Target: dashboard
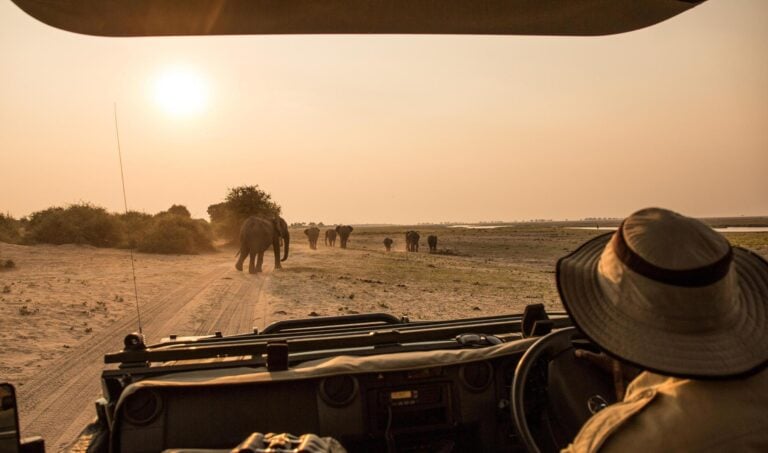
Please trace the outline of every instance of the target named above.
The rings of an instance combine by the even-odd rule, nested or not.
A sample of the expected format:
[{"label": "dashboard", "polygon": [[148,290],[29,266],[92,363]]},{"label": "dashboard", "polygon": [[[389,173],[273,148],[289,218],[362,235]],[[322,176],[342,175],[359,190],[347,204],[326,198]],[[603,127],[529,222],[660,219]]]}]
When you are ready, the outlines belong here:
[{"label": "dashboard", "polygon": [[509,408],[510,387],[521,352],[483,360],[382,372],[346,372],[322,377],[260,382],[208,385],[163,385],[143,387],[129,395],[121,405],[119,419],[113,433],[117,450],[125,452],[146,452],[167,449],[232,449],[253,432],[286,432],[298,435],[308,433],[334,437],[349,451],[383,452],[456,451],[526,451],[515,434]]}]

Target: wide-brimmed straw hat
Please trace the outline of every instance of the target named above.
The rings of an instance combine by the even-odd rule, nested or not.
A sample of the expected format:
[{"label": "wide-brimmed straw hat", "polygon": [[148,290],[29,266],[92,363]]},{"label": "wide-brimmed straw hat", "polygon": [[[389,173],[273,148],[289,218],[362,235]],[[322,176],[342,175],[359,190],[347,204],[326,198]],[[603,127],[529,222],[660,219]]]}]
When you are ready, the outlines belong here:
[{"label": "wide-brimmed straw hat", "polygon": [[626,218],[616,232],[594,238],[569,255],[559,260],[557,266],[557,281],[560,297],[576,326],[591,340],[611,355],[649,370],[667,375],[694,378],[717,378],[747,375],[763,368],[768,362],[768,261],[748,250],[731,246],[727,239],[700,221],[661,208],[649,208],[637,212]]}]

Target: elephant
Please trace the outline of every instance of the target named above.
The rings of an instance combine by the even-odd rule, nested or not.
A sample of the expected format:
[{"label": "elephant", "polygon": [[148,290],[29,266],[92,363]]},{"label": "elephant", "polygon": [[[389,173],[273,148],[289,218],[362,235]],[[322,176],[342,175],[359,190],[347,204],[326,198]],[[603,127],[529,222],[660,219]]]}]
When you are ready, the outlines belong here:
[{"label": "elephant", "polygon": [[337,235],[337,231],[333,229],[329,229],[325,231],[325,245],[328,246],[335,247],[335,243]]},{"label": "elephant", "polygon": [[314,250],[317,249],[317,242],[320,232],[320,230],[316,227],[311,227],[304,230],[304,234],[308,236],[310,248]]},{"label": "elephant", "polygon": [[[275,269],[281,269],[280,248],[280,240],[284,242],[284,254],[282,261],[288,259],[290,237],[287,224],[280,216],[271,219],[252,215],[243,222],[240,232],[240,245],[239,256],[235,266],[238,271],[243,271],[243,263],[247,256],[250,258],[249,265],[249,273],[254,274],[262,271],[262,266],[264,253],[271,245],[274,251],[275,261]],[[258,261],[254,264],[255,256],[258,255]]]},{"label": "elephant", "polygon": [[387,252],[389,252],[391,251],[391,247],[394,241],[390,238],[388,237],[384,239],[383,243],[385,247]]},{"label": "elephant", "polygon": [[437,251],[437,236],[435,235],[429,235],[427,239],[430,253],[436,253]]},{"label": "elephant", "polygon": [[346,249],[349,236],[353,230],[353,227],[348,225],[340,225],[336,226],[335,230],[338,234],[340,238],[341,242],[341,248]]},{"label": "elephant", "polygon": [[410,252],[418,252],[420,235],[417,231],[410,230],[405,233],[406,241],[406,250]]}]

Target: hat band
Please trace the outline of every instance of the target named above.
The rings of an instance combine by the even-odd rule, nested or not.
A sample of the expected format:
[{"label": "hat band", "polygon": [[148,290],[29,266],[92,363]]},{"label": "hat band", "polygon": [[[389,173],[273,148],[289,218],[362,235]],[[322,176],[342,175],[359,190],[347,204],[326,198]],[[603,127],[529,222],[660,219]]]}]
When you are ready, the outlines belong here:
[{"label": "hat band", "polygon": [[623,233],[623,221],[612,240],[614,252],[623,264],[636,273],[658,282],[681,287],[702,287],[711,285],[719,281],[728,274],[733,257],[733,251],[730,245],[727,253],[719,260],[709,265],[697,268],[681,270],[667,269],[652,264],[636,253],[626,243]]}]

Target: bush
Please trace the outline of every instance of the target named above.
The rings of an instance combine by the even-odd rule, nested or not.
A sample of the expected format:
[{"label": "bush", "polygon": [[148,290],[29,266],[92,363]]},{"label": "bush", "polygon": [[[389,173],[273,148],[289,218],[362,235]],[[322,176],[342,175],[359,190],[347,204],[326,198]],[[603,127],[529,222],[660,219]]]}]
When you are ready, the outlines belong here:
[{"label": "bush", "polygon": [[126,213],[117,215],[118,220],[120,221],[123,238],[123,240],[119,247],[126,248],[136,248],[142,238],[146,236],[152,224],[153,219],[152,215],[136,211],[130,211]]},{"label": "bush", "polygon": [[19,243],[21,240],[21,236],[20,232],[21,228],[21,222],[15,219],[11,215],[0,214],[0,242],[13,243]]},{"label": "bush", "polygon": [[224,202],[208,206],[208,211],[214,231],[217,236],[234,242],[238,240],[240,227],[243,221],[250,216],[257,215],[272,217],[281,214],[281,207],[272,200],[270,194],[260,189],[256,186],[242,186],[229,189]]},{"label": "bush", "polygon": [[203,219],[192,220],[188,210],[183,205],[174,205],[168,210],[153,216],[133,210],[123,214],[110,214],[104,209],[85,203],[70,206],[66,208],[56,207],[33,213],[30,217],[26,237],[34,242],[57,244],[73,243],[78,244],[88,244],[99,247],[114,247],[135,248],[144,252],[174,254],[194,254],[213,249],[212,240],[213,236],[211,226]]},{"label": "bush", "polygon": [[64,244],[68,243],[92,245],[98,247],[113,247],[119,245],[123,239],[123,232],[121,223],[117,217],[108,213],[105,209],[84,203],[71,205],[66,208],[55,207],[33,213],[29,218],[28,236],[31,241],[54,244]]},{"label": "bush", "polygon": [[194,219],[167,213],[160,213],[152,219],[151,223],[144,236],[138,240],[138,250],[144,252],[170,254],[194,254],[213,249],[212,241],[213,237],[211,226],[205,221],[201,219]]}]

